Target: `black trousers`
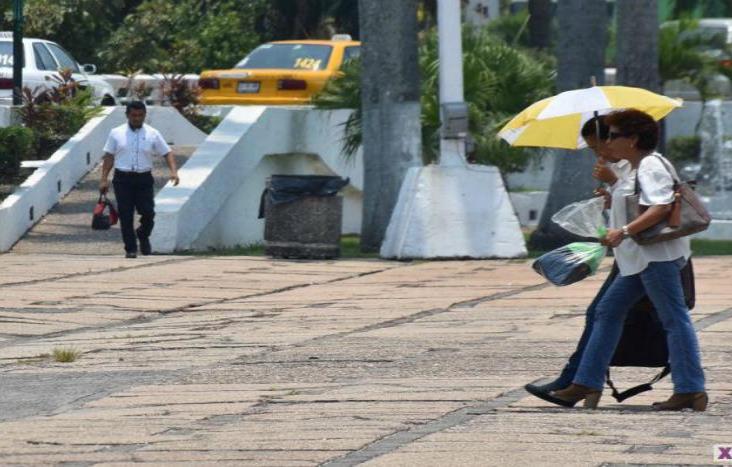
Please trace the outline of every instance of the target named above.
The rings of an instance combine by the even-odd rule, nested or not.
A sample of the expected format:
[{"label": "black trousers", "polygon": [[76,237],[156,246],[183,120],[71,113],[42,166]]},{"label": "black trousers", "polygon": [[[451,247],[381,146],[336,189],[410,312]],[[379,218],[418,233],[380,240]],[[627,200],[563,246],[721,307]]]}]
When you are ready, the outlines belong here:
[{"label": "black trousers", "polygon": [[[139,173],[114,170],[113,186],[118,207],[120,225],[126,253],[137,252],[137,243],[136,234],[143,238],[149,237],[154,227],[154,198],[153,177],[151,172]],[[136,232],[134,228],[134,213],[136,209],[140,217],[139,222],[140,226]]]}]

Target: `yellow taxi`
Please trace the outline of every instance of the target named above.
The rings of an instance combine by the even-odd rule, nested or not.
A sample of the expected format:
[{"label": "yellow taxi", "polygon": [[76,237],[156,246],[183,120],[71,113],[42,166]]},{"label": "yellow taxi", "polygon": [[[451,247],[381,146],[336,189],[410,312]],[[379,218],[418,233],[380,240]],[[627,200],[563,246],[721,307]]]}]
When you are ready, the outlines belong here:
[{"label": "yellow taxi", "polygon": [[259,46],[231,69],[227,70],[206,70],[200,75],[201,103],[207,105],[230,104],[283,105],[308,104],[314,94],[321,90],[329,79],[337,75],[342,65],[349,60],[360,57],[360,42],[354,41],[347,35],[336,35],[330,40],[306,40],[269,42]]}]

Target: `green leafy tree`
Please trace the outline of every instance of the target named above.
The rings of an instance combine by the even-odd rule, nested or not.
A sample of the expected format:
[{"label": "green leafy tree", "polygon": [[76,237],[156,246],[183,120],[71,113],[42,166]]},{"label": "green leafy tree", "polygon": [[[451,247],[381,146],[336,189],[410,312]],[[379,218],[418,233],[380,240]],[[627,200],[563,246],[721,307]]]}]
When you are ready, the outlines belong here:
[{"label": "green leafy tree", "polygon": [[[37,37],[57,42],[69,50],[76,59],[83,63],[98,63],[98,45],[104,43],[122,22],[125,15],[140,4],[143,0],[24,0],[24,34],[29,37]],[[3,0],[0,4],[0,9],[4,12],[3,21],[3,29],[12,29],[12,0]]]},{"label": "green leafy tree", "polygon": [[675,80],[684,80],[692,84],[699,92],[704,101],[713,96],[710,86],[710,82],[713,76],[718,70],[718,66],[713,59],[703,53],[703,49],[711,45],[714,39],[693,33],[698,27],[698,22],[690,19],[681,20],[668,22],[662,25],[659,35],[659,73],[662,81]]},{"label": "green leafy tree", "polygon": [[230,68],[262,41],[256,31],[256,22],[265,12],[266,0],[248,0],[244,1],[230,0],[183,0],[175,2],[170,0],[147,0],[126,17],[121,27],[114,32],[102,50],[101,57],[106,69],[127,72],[141,69],[147,72],[198,72],[205,68]]},{"label": "green leafy tree", "polygon": [[285,39],[327,39],[336,33],[348,33],[357,38],[359,33],[358,0],[271,0],[263,18],[264,26],[263,31],[270,35],[274,40]]}]

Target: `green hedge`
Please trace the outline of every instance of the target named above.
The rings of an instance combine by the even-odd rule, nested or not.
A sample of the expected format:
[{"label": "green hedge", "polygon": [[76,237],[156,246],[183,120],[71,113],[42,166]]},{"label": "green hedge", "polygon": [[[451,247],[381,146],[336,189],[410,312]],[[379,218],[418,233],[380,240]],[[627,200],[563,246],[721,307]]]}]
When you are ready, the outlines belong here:
[{"label": "green hedge", "polygon": [[681,137],[675,137],[668,142],[666,151],[666,155],[674,164],[682,164],[690,162],[698,162],[701,149],[701,138],[698,136],[685,136]]},{"label": "green hedge", "polygon": [[33,131],[27,128],[18,126],[12,126],[10,127],[0,128],[0,176],[9,177],[13,177],[18,174],[20,167],[20,162],[28,158],[34,150],[35,142],[35,137]]}]

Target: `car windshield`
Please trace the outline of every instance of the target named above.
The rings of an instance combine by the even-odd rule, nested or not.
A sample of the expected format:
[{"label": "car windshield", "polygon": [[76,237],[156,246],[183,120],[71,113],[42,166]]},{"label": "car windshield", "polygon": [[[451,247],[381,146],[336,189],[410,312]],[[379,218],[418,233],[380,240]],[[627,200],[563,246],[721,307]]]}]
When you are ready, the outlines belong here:
[{"label": "car windshield", "polygon": [[332,50],[331,46],[325,45],[303,44],[265,44],[258,47],[245,58],[236,65],[235,68],[246,69],[276,69],[323,70],[327,65]]},{"label": "car windshield", "polygon": [[0,41],[0,67],[13,67],[13,43],[10,41]]},{"label": "car windshield", "polygon": [[49,42],[47,45],[56,58],[62,68],[70,69],[73,72],[79,73],[80,69],[78,65],[74,59],[62,48],[56,44]]}]

